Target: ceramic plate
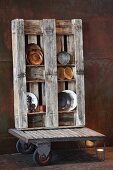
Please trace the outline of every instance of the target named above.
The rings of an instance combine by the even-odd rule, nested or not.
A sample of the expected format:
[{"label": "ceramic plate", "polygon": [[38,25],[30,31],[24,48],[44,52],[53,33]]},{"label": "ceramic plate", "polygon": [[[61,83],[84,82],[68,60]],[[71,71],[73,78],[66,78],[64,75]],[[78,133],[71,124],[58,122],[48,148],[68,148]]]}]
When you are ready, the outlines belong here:
[{"label": "ceramic plate", "polygon": [[36,96],[32,93],[31,92],[27,92],[27,101],[30,105],[30,103],[35,105],[35,110],[38,104],[38,100]]},{"label": "ceramic plate", "polygon": [[71,105],[67,111],[71,111],[75,109],[77,106],[77,97],[76,93],[71,90],[66,90],[62,91],[65,92],[69,94],[71,98]]},{"label": "ceramic plate", "polygon": [[59,52],[57,55],[58,62],[63,65],[65,65],[69,63],[70,59],[70,54],[65,51],[61,51],[63,52]]}]

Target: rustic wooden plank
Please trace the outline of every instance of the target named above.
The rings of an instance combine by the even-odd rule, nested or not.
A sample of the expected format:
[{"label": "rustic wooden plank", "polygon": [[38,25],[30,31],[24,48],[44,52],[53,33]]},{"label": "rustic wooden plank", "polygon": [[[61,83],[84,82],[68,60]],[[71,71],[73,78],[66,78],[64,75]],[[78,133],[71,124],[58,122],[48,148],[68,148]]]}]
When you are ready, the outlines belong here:
[{"label": "rustic wooden plank", "polygon": [[29,139],[32,139],[32,137],[27,134],[27,135],[22,131],[21,130],[13,129],[9,129],[8,132],[18,138],[26,142],[27,143]]},{"label": "rustic wooden plank", "polygon": [[27,131],[26,134],[27,135],[31,137],[31,139],[36,139],[38,138],[34,135],[36,134],[34,134],[29,131]]},{"label": "rustic wooden plank", "polygon": [[72,34],[72,25],[71,20],[56,20],[56,32],[57,34],[66,35]]},{"label": "rustic wooden plank", "polygon": [[[74,35],[68,35],[67,38],[67,51],[71,56],[70,62],[71,64],[75,63],[75,52],[74,39]],[[75,81],[68,81],[68,90],[72,90],[72,91],[76,92],[76,85]],[[73,125],[76,125],[76,110],[74,110],[73,119]],[[74,77],[72,78],[76,79],[75,75],[75,71],[76,67],[75,69],[76,66],[72,68]]]},{"label": "rustic wooden plank", "polygon": [[[46,82],[42,83],[42,88],[41,86],[42,90],[42,105],[46,105],[46,101],[45,88],[45,83]],[[44,39],[43,35],[40,35],[40,45],[43,51],[44,51]],[[45,78],[45,71],[44,73],[44,80]],[[45,121],[45,116],[44,118],[44,123]],[[44,66],[45,66],[45,65],[44,64]],[[45,70],[45,67],[44,68]]]},{"label": "rustic wooden plank", "polygon": [[84,80],[84,69],[83,52],[83,47],[82,30],[82,20],[78,19],[74,19],[73,21],[72,19],[73,28],[74,38],[75,52],[75,56],[76,62],[75,60],[76,68],[76,85],[77,101],[77,107],[76,122],[76,126],[84,126],[85,124],[85,97]]},{"label": "rustic wooden plank", "polygon": [[76,121],[76,125],[79,126],[85,126],[85,101],[84,97],[85,99],[84,88],[84,76],[82,75],[76,75],[76,87],[77,101],[77,108]]},{"label": "rustic wooden plank", "polygon": [[13,60],[13,74],[14,92],[14,107],[15,123],[15,127],[18,128],[26,128],[28,127],[27,118],[27,109],[26,84],[26,76],[25,69],[26,71],[25,64],[25,45],[24,28],[24,21],[21,19],[17,19],[12,21],[12,42]]},{"label": "rustic wooden plank", "polygon": [[25,20],[25,29],[24,27],[25,34],[33,35],[36,34],[34,35],[39,35],[43,33],[42,26],[43,22],[42,24],[42,20]]},{"label": "rustic wooden plank", "polygon": [[57,77],[57,69],[56,52],[56,35],[55,20],[52,19],[46,20],[47,19],[43,20],[43,31],[44,45],[45,63],[45,77],[46,95],[46,121],[45,123],[46,127],[57,127],[58,125],[58,96]]},{"label": "rustic wooden plank", "polygon": [[59,132],[61,131],[54,130],[56,131],[50,130],[49,131],[49,132],[52,138],[53,135],[53,138],[57,138],[60,137],[58,138],[62,137],[62,133]]},{"label": "rustic wooden plank", "polygon": [[84,70],[84,66],[83,51],[83,41],[82,26],[82,20],[80,19],[74,19],[73,21],[72,19],[73,29],[74,37],[75,51],[76,66],[76,68],[78,71],[81,70],[83,71]]},{"label": "rustic wooden plank", "polygon": [[[74,40],[74,36],[73,35],[69,35],[68,37],[67,35],[67,51],[71,56],[70,62],[71,64],[75,63],[75,51]],[[68,89],[74,91],[76,91],[76,86],[75,82],[71,81],[71,83],[69,80],[68,85]],[[72,69],[73,71],[73,75],[75,71],[74,72],[75,68],[74,66]],[[76,79],[75,75],[74,78]]]},{"label": "rustic wooden plank", "polygon": [[70,60],[69,64],[70,63],[71,64],[75,64],[75,52],[74,39],[74,35],[68,35],[67,38],[67,52],[71,55]]},{"label": "rustic wooden plank", "polygon": [[[48,134],[48,131],[42,130],[41,130],[39,135],[41,134],[43,136],[43,138],[48,138],[49,139],[49,138],[52,138],[50,137],[50,134]],[[38,132],[38,131],[37,132]],[[38,133],[37,133],[38,134]]]},{"label": "rustic wooden plank", "polygon": [[[42,27],[43,21],[41,20],[25,20],[25,34],[29,34],[33,35],[34,34],[39,35],[43,34],[43,30]],[[72,34],[72,27],[71,20],[56,20],[56,32],[57,34],[61,34],[65,35],[68,34],[66,35]]]},{"label": "rustic wooden plank", "polygon": [[59,114],[59,126],[73,126],[74,124],[73,118],[74,112],[69,113],[71,112],[67,113],[69,112],[64,112],[66,113]]},{"label": "rustic wooden plank", "polygon": [[[57,35],[56,38],[56,42],[57,54],[62,51],[64,51],[64,36],[62,35]],[[58,80],[58,92],[60,92],[64,90],[65,90],[65,82],[59,82]]]},{"label": "rustic wooden plank", "polygon": [[28,67],[27,70],[27,80],[45,80],[45,71],[44,67]]}]

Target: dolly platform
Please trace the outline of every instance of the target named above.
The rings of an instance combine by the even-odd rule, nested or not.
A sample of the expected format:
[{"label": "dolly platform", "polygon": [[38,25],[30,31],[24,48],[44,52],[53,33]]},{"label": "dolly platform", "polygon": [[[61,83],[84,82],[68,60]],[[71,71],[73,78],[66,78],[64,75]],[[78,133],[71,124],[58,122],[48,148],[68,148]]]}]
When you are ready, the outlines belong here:
[{"label": "dolly platform", "polygon": [[35,129],[20,130],[14,129],[9,129],[9,133],[10,133],[20,139],[19,140],[17,143],[17,150],[22,153],[30,153],[34,151],[33,158],[35,163],[41,165],[46,165],[50,163],[52,157],[51,146],[51,142],[62,141],[82,141],[87,142],[85,141],[90,140],[94,142],[94,145],[97,157],[99,156],[97,154],[96,141],[103,141],[103,161],[105,158],[105,135],[102,134],[90,129],[85,127],[83,128],[77,128],[71,127],[69,128],[57,128],[51,129],[47,128]]}]

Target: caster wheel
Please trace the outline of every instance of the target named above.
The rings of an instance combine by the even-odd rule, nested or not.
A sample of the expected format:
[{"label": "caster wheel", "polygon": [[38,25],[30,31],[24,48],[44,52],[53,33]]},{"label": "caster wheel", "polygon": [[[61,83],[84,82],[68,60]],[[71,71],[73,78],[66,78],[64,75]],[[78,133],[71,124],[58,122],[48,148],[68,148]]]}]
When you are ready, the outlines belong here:
[{"label": "caster wheel", "polygon": [[36,165],[45,166],[49,164],[50,164],[52,156],[52,154],[50,151],[49,154],[47,156],[43,153],[41,156],[38,152],[38,149],[36,149],[33,155],[33,159],[36,164]]},{"label": "caster wheel", "polygon": [[26,143],[19,139],[16,144],[16,148],[19,153],[28,154],[29,154],[33,153],[35,149],[35,145],[34,145],[31,143]]}]

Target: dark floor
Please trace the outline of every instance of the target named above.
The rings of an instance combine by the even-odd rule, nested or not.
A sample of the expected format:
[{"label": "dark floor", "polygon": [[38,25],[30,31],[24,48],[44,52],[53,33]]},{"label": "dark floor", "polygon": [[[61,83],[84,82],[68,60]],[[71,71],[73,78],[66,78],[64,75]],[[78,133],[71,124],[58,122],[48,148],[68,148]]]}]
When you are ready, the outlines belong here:
[{"label": "dark floor", "polygon": [[90,149],[87,150],[87,152],[82,151],[70,150],[57,151],[53,151],[53,157],[51,165],[43,167],[35,165],[32,158],[32,155],[24,155],[16,153],[17,154],[10,154],[0,155],[0,170],[15,170],[13,169],[20,170],[36,170],[34,169],[41,170],[113,170],[113,148],[106,148],[106,157],[105,161],[101,161],[95,157],[94,150]]}]

